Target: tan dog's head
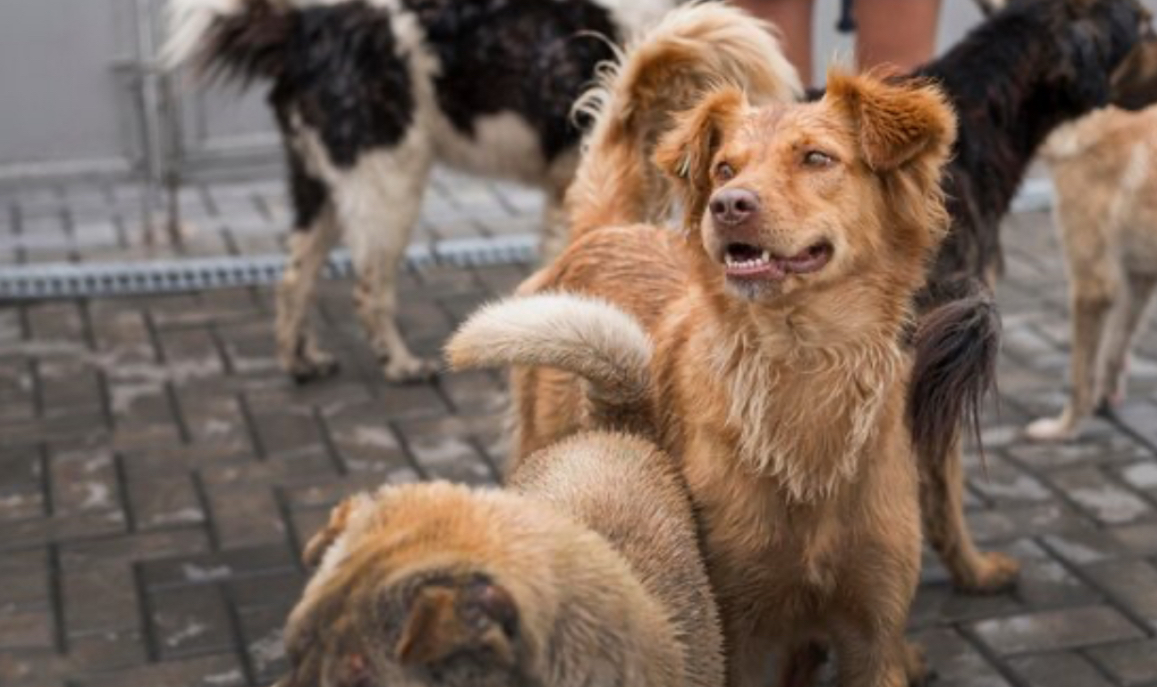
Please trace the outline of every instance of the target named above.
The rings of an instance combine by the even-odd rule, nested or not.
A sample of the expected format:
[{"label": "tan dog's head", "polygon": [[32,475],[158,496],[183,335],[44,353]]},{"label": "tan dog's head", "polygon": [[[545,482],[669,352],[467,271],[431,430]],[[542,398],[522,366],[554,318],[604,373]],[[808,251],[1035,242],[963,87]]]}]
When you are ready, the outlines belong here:
[{"label": "tan dog's head", "polygon": [[307,545],[306,564],[319,567],[288,622],[285,636],[292,670],[276,687],[414,687],[427,685],[497,687],[538,685],[528,658],[530,641],[518,599],[526,600],[527,590],[502,579],[495,569],[504,565],[493,556],[503,548],[494,542],[494,513],[489,513],[486,498],[475,498],[467,489],[442,483],[385,488],[376,494],[351,497],[334,510],[329,525]]},{"label": "tan dog's head", "polygon": [[1145,12],[1141,38],[1138,43],[1113,73],[1110,86],[1112,103],[1125,109],[1134,110],[1143,109],[1157,102],[1157,33],[1152,26],[1149,14]]},{"label": "tan dog's head", "polygon": [[768,301],[842,281],[851,275],[890,275],[914,290],[921,285],[925,262],[944,235],[948,222],[939,181],[955,136],[955,116],[938,89],[926,83],[893,81],[831,72],[824,99],[813,103],[752,108],[740,91],[726,87],[709,95],[665,136],[656,153],[656,163],[675,179],[682,192],[688,230],[699,230],[706,255],[724,276],[729,291],[746,299]]}]

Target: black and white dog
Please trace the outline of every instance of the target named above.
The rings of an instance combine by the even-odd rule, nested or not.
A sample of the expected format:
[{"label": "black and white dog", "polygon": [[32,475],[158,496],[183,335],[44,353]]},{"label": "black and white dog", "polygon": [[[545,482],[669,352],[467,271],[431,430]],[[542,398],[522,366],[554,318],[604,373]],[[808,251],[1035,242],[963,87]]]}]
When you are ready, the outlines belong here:
[{"label": "black and white dog", "polygon": [[543,188],[547,195],[544,252],[548,257],[566,242],[560,202],[576,168],[580,133],[570,117],[574,103],[595,76],[597,64],[613,57],[614,47],[658,20],[677,0],[171,0],[171,33],[165,55],[169,66],[191,63],[207,72],[247,82],[263,78],[273,82],[270,97],[284,140],[295,219],[289,263],[278,293],[276,330],[281,365],[300,382],[335,372],[335,360],[318,348],[308,322],[318,273],[339,237],[344,235],[352,253],[357,279],[355,298],[359,315],[388,380],[410,380],[431,375],[437,365],[412,355],[396,326],[396,273],[417,216],[432,163],[439,162],[471,172],[512,179]]}]

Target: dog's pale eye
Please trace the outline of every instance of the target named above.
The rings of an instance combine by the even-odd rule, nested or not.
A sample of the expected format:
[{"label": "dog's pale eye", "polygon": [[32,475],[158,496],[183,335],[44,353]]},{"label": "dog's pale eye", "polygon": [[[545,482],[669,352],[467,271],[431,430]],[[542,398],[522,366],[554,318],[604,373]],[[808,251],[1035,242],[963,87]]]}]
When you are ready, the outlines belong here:
[{"label": "dog's pale eye", "polygon": [[715,174],[718,179],[723,181],[727,181],[735,177],[735,169],[727,162],[719,162],[715,168]]},{"label": "dog's pale eye", "polygon": [[826,167],[834,162],[834,158],[826,153],[819,151],[813,150],[805,153],[803,160],[804,164],[810,167]]}]

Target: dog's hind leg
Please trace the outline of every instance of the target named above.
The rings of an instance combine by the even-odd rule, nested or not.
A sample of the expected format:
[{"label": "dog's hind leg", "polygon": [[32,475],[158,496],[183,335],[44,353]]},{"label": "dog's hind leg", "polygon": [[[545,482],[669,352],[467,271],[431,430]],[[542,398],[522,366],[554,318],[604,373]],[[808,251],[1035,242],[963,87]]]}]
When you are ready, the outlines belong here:
[{"label": "dog's hind leg", "polygon": [[402,336],[397,323],[397,275],[419,213],[423,191],[427,181],[432,159],[432,150],[424,132],[415,126],[398,145],[364,152],[351,169],[342,173],[343,182],[334,186],[335,204],[351,253],[356,274],[355,301],[359,317],[387,379],[396,382],[413,381],[428,378],[439,369],[438,361],[421,359],[410,351]]},{"label": "dog's hind leg", "polygon": [[327,376],[337,371],[338,366],[333,357],[318,347],[315,334],[309,322],[318,276],[340,234],[327,188],[324,183],[306,172],[299,157],[292,150],[289,154],[290,189],[296,214],[294,228],[289,237],[289,256],[285,271],[277,290],[276,311],[276,335],[279,361],[283,369],[300,383]]},{"label": "dog's hind leg", "polygon": [[921,456],[918,462],[921,474],[920,499],[926,539],[948,570],[956,587],[963,591],[973,593],[997,593],[1010,587],[1015,583],[1020,565],[1013,559],[998,552],[980,552],[974,544],[964,516],[964,483],[962,449],[958,441],[940,461],[929,460]]},{"label": "dog's hind leg", "polygon": [[1124,400],[1127,381],[1127,364],[1131,346],[1157,287],[1157,274],[1129,273],[1126,279],[1128,286],[1122,296],[1120,305],[1110,322],[1103,346],[1103,363],[1099,377],[1098,402],[1114,406],[1120,405]]},{"label": "dog's hind leg", "polygon": [[1075,436],[1081,422],[1093,412],[1097,403],[1098,360],[1102,342],[1106,336],[1110,316],[1124,289],[1119,283],[1123,280],[1113,275],[1090,275],[1074,271],[1073,276],[1071,363],[1071,389],[1067,404],[1059,416],[1036,420],[1026,428],[1026,435],[1035,440],[1063,440]]}]

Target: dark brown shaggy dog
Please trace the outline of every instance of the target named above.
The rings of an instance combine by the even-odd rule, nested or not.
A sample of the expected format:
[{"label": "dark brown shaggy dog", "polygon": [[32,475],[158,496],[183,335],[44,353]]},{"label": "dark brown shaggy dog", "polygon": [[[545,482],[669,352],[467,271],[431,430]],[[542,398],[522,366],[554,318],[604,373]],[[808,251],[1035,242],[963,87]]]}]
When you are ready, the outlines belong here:
[{"label": "dark brown shaggy dog", "polygon": [[[1157,51],[1146,11],[1134,0],[1014,0],[947,54],[916,73],[940,84],[959,113],[959,135],[945,185],[953,225],[938,255],[926,289],[918,297],[924,327],[929,311],[961,298],[988,301],[1001,267],[999,225],[1038,147],[1055,127],[1115,100],[1137,106],[1157,96],[1152,80]],[[937,428],[924,421],[916,425],[931,430],[930,443],[951,445],[944,458],[921,455],[925,534],[946,565],[958,587],[986,593],[1003,589],[1014,581],[1019,565],[999,553],[980,553],[973,543],[963,516],[963,483],[961,451],[954,427]],[[912,391],[916,412],[931,405],[922,400],[973,376],[952,362],[971,359],[970,368],[991,368],[995,361],[999,326],[996,312],[972,308],[978,317],[958,337],[943,339],[944,348],[924,377],[938,382]]]}]

